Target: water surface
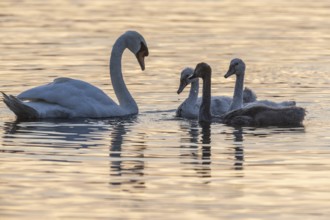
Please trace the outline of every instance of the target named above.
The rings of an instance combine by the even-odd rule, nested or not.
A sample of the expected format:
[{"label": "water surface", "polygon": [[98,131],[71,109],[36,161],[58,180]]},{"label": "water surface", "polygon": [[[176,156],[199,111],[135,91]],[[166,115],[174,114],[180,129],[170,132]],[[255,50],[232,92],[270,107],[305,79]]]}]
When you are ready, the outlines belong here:
[{"label": "water surface", "polygon": [[[111,47],[118,36],[130,28],[141,32],[148,43],[150,54],[146,59],[146,69],[143,73],[139,68],[134,56],[128,52],[123,55],[123,67],[125,80],[140,109],[140,114],[129,118],[97,120],[93,119],[55,120],[16,122],[14,116],[4,104],[0,104],[1,117],[0,124],[0,215],[1,219],[223,219],[328,219],[330,212],[329,173],[330,139],[327,133],[330,127],[330,103],[329,76],[330,4],[327,0],[261,1],[195,1],[181,0],[171,4],[163,1],[66,1],[60,0],[48,2],[36,1],[1,1],[0,31],[0,90],[15,95],[28,88],[49,82],[60,76],[78,78],[94,84],[115,98],[109,78],[108,63]],[[241,57],[247,63],[246,85],[253,89],[260,99],[283,100],[294,100],[308,111],[303,128],[243,128],[237,129],[217,123],[202,128],[195,120],[182,120],[174,117],[174,110],[187,97],[187,91],[180,95],[176,94],[181,69],[187,66],[193,67],[200,61],[208,62],[213,68],[213,95],[232,95],[235,80],[222,78],[230,61],[234,57]]]}]

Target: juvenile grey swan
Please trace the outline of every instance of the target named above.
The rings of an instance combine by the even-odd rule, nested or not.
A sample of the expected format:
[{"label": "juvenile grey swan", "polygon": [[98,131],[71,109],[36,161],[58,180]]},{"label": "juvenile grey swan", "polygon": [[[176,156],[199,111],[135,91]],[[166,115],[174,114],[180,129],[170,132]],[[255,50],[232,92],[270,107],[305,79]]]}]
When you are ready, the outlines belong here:
[{"label": "juvenile grey swan", "polygon": [[188,76],[190,80],[197,78],[202,78],[203,82],[202,100],[200,105],[198,118],[199,122],[204,122],[209,123],[212,121],[211,108],[211,75],[212,71],[210,66],[206,63],[201,63],[197,64],[195,69],[192,75]]},{"label": "juvenile grey swan", "polygon": [[[268,106],[262,103],[256,104],[252,104],[242,107],[242,93],[240,88],[239,89],[235,88],[233,102],[231,106],[233,110],[229,112],[222,116],[223,122],[226,124],[234,126],[301,126],[305,116],[305,109],[300,107],[292,106],[284,107],[282,106],[278,107],[274,107]],[[235,74],[238,79],[235,87],[243,87],[243,83],[245,70],[245,66],[244,62],[240,59],[235,58],[231,61],[228,72],[225,74],[225,78]]]},{"label": "juvenile grey swan", "polygon": [[[245,63],[240,59],[235,58],[237,59],[233,59],[229,69],[226,75],[225,74],[225,78],[227,78],[232,75],[236,74],[236,79],[234,93],[232,102],[230,106],[229,111],[235,110],[247,105],[243,102],[244,97],[243,92],[244,81],[245,71]],[[295,101],[291,101],[275,102],[267,100],[259,100],[246,104],[249,105],[258,105],[262,104],[271,107],[276,107],[274,108],[283,107],[294,106],[296,105]]]},{"label": "juvenile grey swan", "polygon": [[110,58],[110,76],[114,90],[119,103],[118,105],[100,89],[86,82],[77,79],[65,78],[57,78],[51,83],[33,88],[21,93],[16,97],[3,93],[4,98],[4,102],[16,115],[18,119],[56,118],[68,118],[85,117],[98,118],[124,116],[129,115],[133,115],[138,113],[138,106],[128,90],[124,81],[122,73],[121,62],[123,52],[127,48],[135,55],[142,70],[146,69],[145,68],[144,58],[149,55],[147,44],[142,35],[135,31],[127,31],[117,39],[113,46]]},{"label": "juvenile grey swan", "polygon": [[[182,70],[180,80],[180,84],[177,93],[180,94],[184,89],[187,85],[191,84],[189,95],[185,100],[185,101],[180,104],[176,111],[176,116],[186,118],[198,118],[198,114],[202,99],[198,97],[199,91],[199,79],[197,78],[193,79],[189,79],[189,76],[193,74],[194,69],[187,67]],[[211,96],[211,114],[219,116],[225,113],[229,110],[230,105],[232,102],[232,98],[227,96]],[[243,92],[243,100],[244,104],[254,102],[256,101],[256,96],[254,92],[248,88],[245,88]]]}]

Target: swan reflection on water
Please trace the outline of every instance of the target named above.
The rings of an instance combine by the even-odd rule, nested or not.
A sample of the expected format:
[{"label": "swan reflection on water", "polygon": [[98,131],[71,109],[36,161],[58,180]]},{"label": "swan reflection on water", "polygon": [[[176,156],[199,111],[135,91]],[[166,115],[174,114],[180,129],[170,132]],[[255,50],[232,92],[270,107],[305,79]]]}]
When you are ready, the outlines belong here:
[{"label": "swan reflection on water", "polygon": [[[131,131],[130,127],[134,125],[136,116],[126,118],[103,120],[82,119],[68,120],[47,120],[19,122],[20,121],[6,122],[4,125],[4,130],[2,138],[2,152],[22,154],[28,156],[32,156],[42,161],[77,163],[83,163],[84,158],[78,157],[82,154],[86,155],[86,151],[76,151],[80,149],[91,149],[96,148],[100,149],[101,153],[104,145],[104,140],[110,140],[109,148],[110,173],[109,184],[114,185],[129,185],[134,188],[139,188],[144,187],[143,175],[144,165],[144,161],[139,159],[143,157],[144,144],[142,139],[145,134],[141,133],[141,139],[133,145],[134,149],[122,149],[126,133]],[[40,148],[47,149],[47,151],[39,151]],[[107,160],[102,156],[100,161]],[[55,149],[63,149],[60,151]],[[133,156],[131,152],[135,152]],[[95,159],[99,160],[99,157]]]},{"label": "swan reflection on water", "polygon": [[126,126],[126,124],[120,122],[115,125],[114,126],[110,136],[111,136],[111,143],[109,148],[110,166],[110,179],[109,183],[112,185],[121,185],[128,184],[135,188],[145,188],[145,182],[143,178],[145,165],[143,160],[144,156],[143,152],[145,149],[145,145],[143,139],[144,134],[142,133],[140,141],[138,142],[138,146],[134,146],[133,150],[134,154],[132,156],[132,153],[125,155],[128,149],[124,150],[122,148],[126,134],[131,131]]},{"label": "swan reflection on water", "polygon": [[[210,124],[203,126],[201,132],[199,123],[195,119],[190,121],[184,121],[180,124],[181,130],[189,132],[189,138],[183,137],[181,139],[181,146],[180,146],[182,153],[179,155],[182,160],[181,164],[193,165],[193,170],[195,170],[198,177],[211,177],[211,167],[210,169],[211,161],[211,139]],[[199,145],[201,145],[201,154],[199,151]],[[190,144],[187,148],[186,143]],[[184,123],[187,122],[188,124]],[[201,142],[200,140],[201,137]]]},{"label": "swan reflection on water", "polygon": [[[271,128],[267,129],[247,128],[218,127],[218,124],[201,123],[196,120],[165,120],[166,123],[179,122],[180,139],[178,145],[169,150],[174,150],[175,154],[166,155],[167,145],[163,141],[155,150],[161,154],[153,154],[152,141],[164,136],[163,129],[154,135],[156,139],[148,139],[151,137],[144,125],[145,115],[140,117],[142,124],[137,121],[137,117],[102,120],[85,119],[75,120],[48,120],[25,122],[6,122],[3,127],[2,144],[1,152],[23,155],[24,158],[40,161],[47,161],[59,163],[87,163],[94,160],[101,169],[107,163],[106,175],[110,177],[106,181],[110,187],[133,192],[146,188],[145,165],[146,161],[155,162],[153,166],[164,166],[160,159],[175,159],[184,166],[183,175],[205,178],[205,184],[210,182],[207,178],[215,178],[212,174],[212,167],[223,166],[223,163],[229,163],[229,170],[235,170],[239,171],[244,169],[244,155],[243,136],[257,135],[262,137],[279,133],[291,132],[305,132],[300,128]],[[225,158],[223,162],[217,158],[223,156],[227,157],[227,153],[219,152],[225,150],[221,145],[224,132],[232,142],[229,148],[234,161]],[[176,137],[178,128],[176,131],[167,133],[172,137]],[[226,130],[212,136],[212,132],[219,132],[218,128]],[[46,166],[44,172],[54,168]],[[245,173],[239,172],[237,177],[241,177]],[[88,169],[93,169],[93,166],[88,164]],[[154,161],[154,155],[160,160]],[[214,151],[212,155],[212,147]]]},{"label": "swan reflection on water", "polygon": [[233,131],[234,139],[234,148],[235,152],[234,157],[235,155],[235,161],[234,166],[233,164],[235,170],[243,170],[244,158],[244,154],[243,137],[243,130],[242,128],[238,128]]},{"label": "swan reflection on water", "polygon": [[[9,145],[9,146],[19,141],[18,146],[22,147],[26,146],[30,147],[65,148],[73,148],[78,149],[82,148],[95,147],[100,145],[99,140],[102,140],[101,134],[110,130],[110,128],[104,120],[102,123],[94,123],[93,121],[86,119],[62,120],[57,119],[55,120],[20,121],[5,122],[4,126],[3,143],[4,146]],[[29,150],[26,147],[25,150]]]},{"label": "swan reflection on water", "polygon": [[[181,148],[182,152],[180,156],[183,159],[181,163],[193,165],[191,169],[195,171],[197,176],[204,178],[212,177],[211,173],[212,155],[212,151],[211,147],[217,146],[212,142],[211,135],[211,123],[200,123],[196,120],[189,120],[191,121],[184,120],[180,125],[182,131],[187,131],[189,139],[185,136],[181,138]],[[234,151],[233,153],[235,160],[232,166],[234,170],[243,170],[244,160],[243,133],[243,129],[239,128],[232,131],[233,139],[233,147]],[[189,146],[185,145],[189,142]]]}]

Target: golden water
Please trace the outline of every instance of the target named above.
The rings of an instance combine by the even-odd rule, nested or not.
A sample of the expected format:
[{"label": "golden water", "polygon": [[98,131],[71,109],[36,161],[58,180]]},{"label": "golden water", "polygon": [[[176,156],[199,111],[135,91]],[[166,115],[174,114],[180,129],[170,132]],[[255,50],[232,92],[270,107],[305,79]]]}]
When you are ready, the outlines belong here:
[{"label": "golden water", "polygon": [[[328,219],[330,212],[330,159],[330,139],[328,133],[330,121],[330,91],[329,87],[330,55],[330,2],[326,0],[308,0],[193,1],[183,0],[170,2],[157,0],[143,1],[64,1],[5,1],[0,1],[0,90],[15,95],[28,88],[49,82],[60,76],[79,78],[100,87],[114,98],[108,71],[109,54],[113,43],[118,36],[129,29],[138,30],[145,37],[151,54],[146,59],[146,70],[141,72],[133,55],[128,52],[124,54],[123,65],[125,80],[140,109],[140,115],[129,119],[52,121],[26,122],[16,123],[13,115],[4,104],[0,104],[1,117],[0,124],[0,219],[9,219],[299,219]],[[241,57],[247,63],[246,85],[253,89],[260,99],[283,100],[294,100],[308,111],[303,128],[251,128],[235,129],[215,122],[210,128],[201,128],[196,121],[175,119],[173,110],[187,97],[187,90],[179,97],[176,93],[181,69],[187,66],[193,67],[200,61],[208,62],[213,68],[213,95],[233,95],[234,78],[225,80],[223,76],[230,61],[234,57]]]}]

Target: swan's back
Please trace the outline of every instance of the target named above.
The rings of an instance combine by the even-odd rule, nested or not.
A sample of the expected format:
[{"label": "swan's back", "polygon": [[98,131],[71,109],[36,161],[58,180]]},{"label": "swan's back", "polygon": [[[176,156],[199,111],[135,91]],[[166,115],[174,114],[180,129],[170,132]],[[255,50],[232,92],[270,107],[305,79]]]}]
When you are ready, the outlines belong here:
[{"label": "swan's back", "polygon": [[235,126],[301,126],[304,119],[306,113],[304,108],[292,106],[292,107],[273,108],[265,105],[252,105],[254,106],[247,107],[232,111],[223,116],[223,122],[230,125]]},{"label": "swan's back", "polygon": [[259,100],[252,102],[248,103],[244,103],[245,105],[243,106],[258,105],[264,105],[275,108],[280,108],[287,107],[296,106],[296,102],[294,101],[289,101],[275,102],[268,100]]},{"label": "swan's back", "polygon": [[[99,103],[103,103],[107,105],[112,105],[116,103],[110,98],[100,89],[86,82],[80,80],[68,78],[57,78],[52,82],[48,84],[36,87],[25,91],[18,95],[17,98],[24,100],[41,100],[49,103],[53,103],[70,108],[74,108],[77,102],[88,101],[96,101]],[[88,100],[81,100],[82,98]]]},{"label": "swan's back", "polygon": [[29,101],[24,103],[34,109],[38,109],[39,117],[45,118],[50,117],[72,118],[73,117],[100,117],[112,114],[121,115],[121,110],[117,104],[100,89],[86,82],[80,80],[68,78],[57,78],[51,83],[33,88],[21,93],[17,96],[20,100]]}]

